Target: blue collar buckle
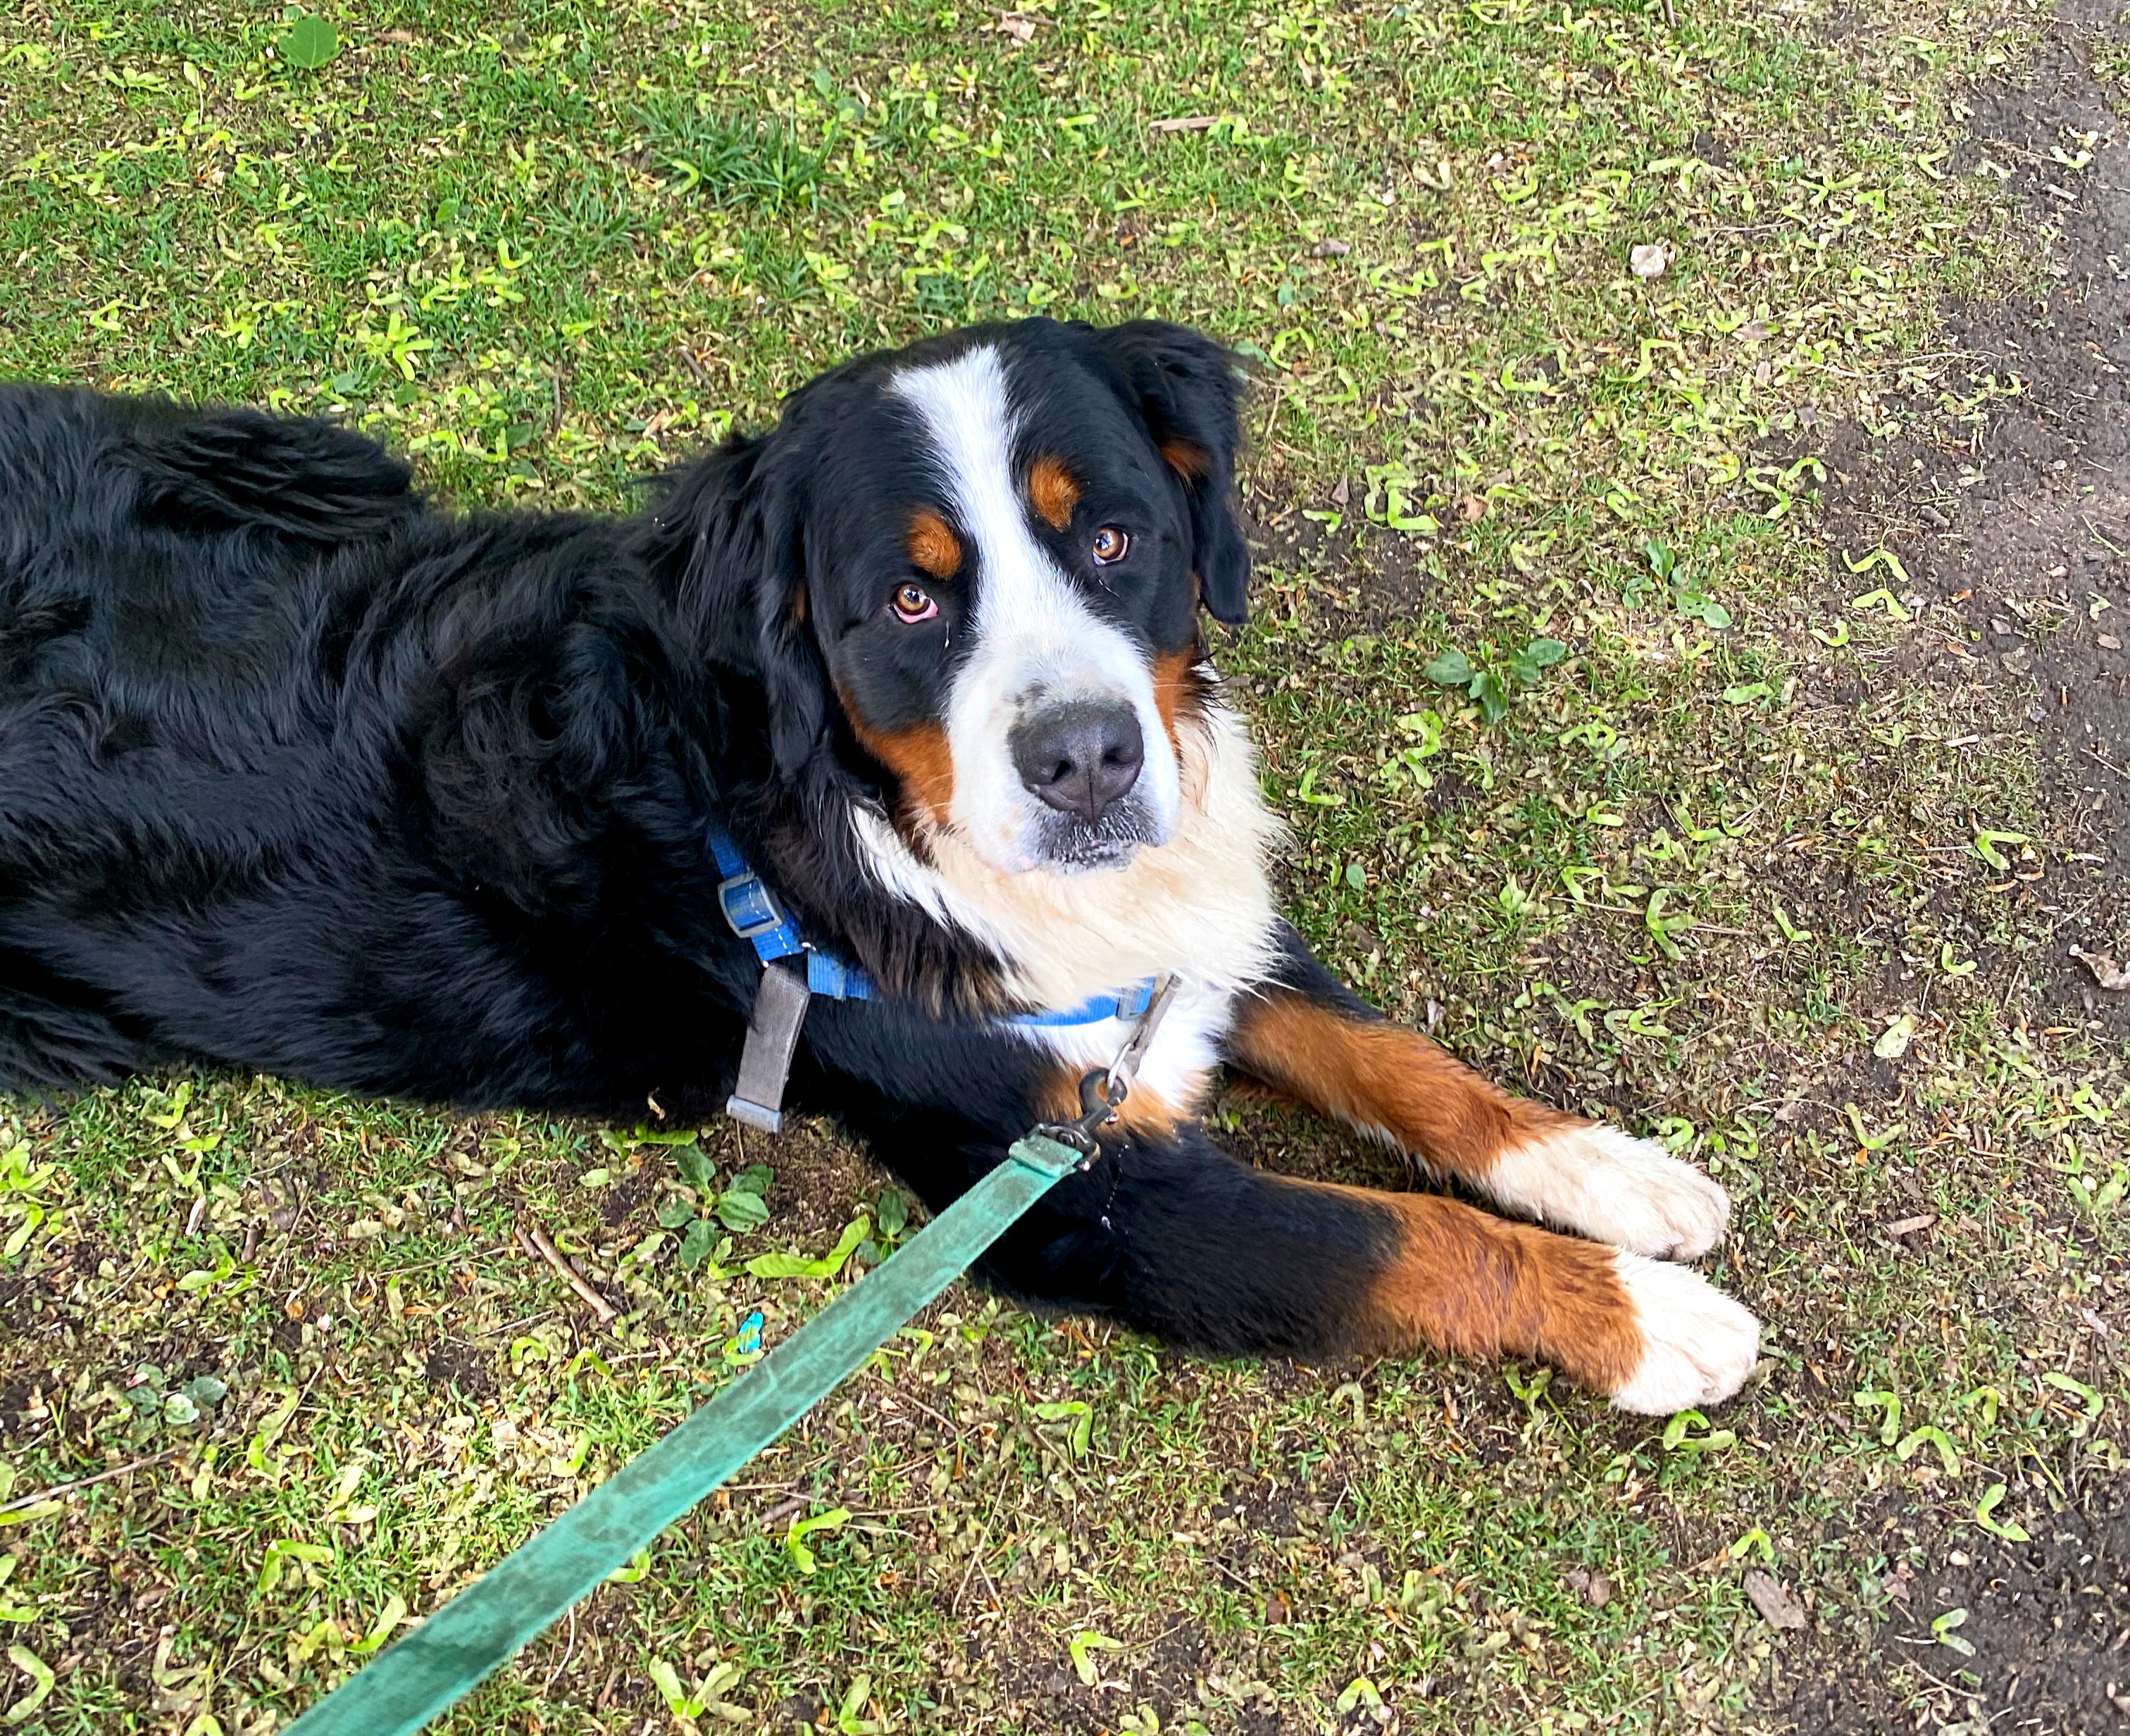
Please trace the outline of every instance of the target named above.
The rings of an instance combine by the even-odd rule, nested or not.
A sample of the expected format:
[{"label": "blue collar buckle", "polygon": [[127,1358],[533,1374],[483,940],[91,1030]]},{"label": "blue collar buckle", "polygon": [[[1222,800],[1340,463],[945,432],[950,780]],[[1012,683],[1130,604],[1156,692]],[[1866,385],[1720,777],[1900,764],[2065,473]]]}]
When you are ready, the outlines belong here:
[{"label": "blue collar buckle", "polygon": [[786,912],[763,882],[751,870],[724,878],[719,884],[716,894],[725,920],[737,937],[751,942],[775,932],[789,920]]}]

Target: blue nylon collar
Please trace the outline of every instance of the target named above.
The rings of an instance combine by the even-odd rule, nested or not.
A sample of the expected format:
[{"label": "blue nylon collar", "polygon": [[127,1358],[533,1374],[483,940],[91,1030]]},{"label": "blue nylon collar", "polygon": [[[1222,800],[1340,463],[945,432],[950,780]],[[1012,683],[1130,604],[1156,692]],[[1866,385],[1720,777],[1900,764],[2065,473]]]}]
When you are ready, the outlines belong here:
[{"label": "blue nylon collar", "polygon": [[[809,991],[835,999],[875,1000],[886,998],[864,969],[808,944],[791,915],[747,864],[733,839],[721,824],[712,821],[705,830],[706,846],[720,876],[717,895],[721,911],[735,935],[749,942],[763,966],[781,959],[804,956]],[[1096,995],[1073,1008],[1005,1016],[1003,1023],[1026,1028],[1068,1028],[1140,1018],[1152,1004],[1157,980],[1149,976],[1117,994]]]},{"label": "blue nylon collar", "polygon": [[747,863],[732,837],[721,826],[713,822],[705,832],[708,848],[721,878],[716,891],[720,909],[733,933],[750,942],[764,967],[778,960],[804,956],[809,991],[833,999],[867,1000],[879,998],[875,985],[862,969],[807,946],[794,919]]}]

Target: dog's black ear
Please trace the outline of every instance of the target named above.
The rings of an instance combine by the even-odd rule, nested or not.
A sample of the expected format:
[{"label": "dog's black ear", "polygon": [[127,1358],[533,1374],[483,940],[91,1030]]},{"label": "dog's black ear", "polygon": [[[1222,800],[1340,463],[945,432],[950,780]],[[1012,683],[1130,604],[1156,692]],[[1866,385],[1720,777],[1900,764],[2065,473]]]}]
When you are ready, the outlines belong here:
[{"label": "dog's black ear", "polygon": [[764,548],[755,612],[756,652],[767,701],[772,753],[777,770],[786,778],[795,775],[827,739],[827,674],[809,622],[805,540],[806,479],[771,475],[762,508]]},{"label": "dog's black ear", "polygon": [[1138,321],[1099,331],[1098,340],[1123,370],[1129,396],[1164,458],[1182,481],[1189,505],[1195,546],[1193,559],[1206,608],[1218,619],[1232,626],[1245,620],[1250,563],[1246,541],[1235,513],[1233,495],[1242,383],[1239,359],[1223,346],[1191,328],[1161,322]]},{"label": "dog's black ear", "polygon": [[827,736],[827,677],[807,619],[805,534],[809,479],[805,465],[795,460],[795,445],[780,432],[762,438],[733,440],[681,470],[649,520],[648,557],[679,570],[681,603],[705,654],[760,680],[773,757],[778,773],[788,776],[798,771]]}]

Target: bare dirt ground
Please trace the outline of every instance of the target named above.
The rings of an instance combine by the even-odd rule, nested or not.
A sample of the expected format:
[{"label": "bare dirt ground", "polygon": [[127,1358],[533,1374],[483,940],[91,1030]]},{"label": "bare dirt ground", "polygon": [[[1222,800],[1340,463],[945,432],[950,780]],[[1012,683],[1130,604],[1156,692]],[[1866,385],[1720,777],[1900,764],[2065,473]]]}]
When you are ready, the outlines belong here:
[{"label": "bare dirt ground", "polygon": [[[2070,947],[2121,959],[2130,942],[2130,132],[2090,63],[2112,44],[2118,55],[2130,17],[2116,0],[2068,0],[2021,87],[1984,88],[1975,103],[1971,152],[2003,168],[2036,228],[2050,233],[2051,285],[2045,298],[1951,310],[1945,343],[2018,378],[2021,390],[1965,450],[1898,444],[1879,451],[1846,430],[1827,454],[1836,476],[1832,541],[1841,542],[1845,521],[1874,523],[1917,579],[1964,608],[1982,665],[2008,711],[2023,709],[2042,745],[2047,791],[2075,859],[2054,889],[2060,915],[2051,982],[2064,1006],[2124,1026],[2130,1000],[2104,994]],[[2092,152],[2080,174],[2065,173],[2080,150]]]},{"label": "bare dirt ground", "polygon": [[[2039,740],[2049,813],[2068,846],[2046,884],[2054,943],[2039,951],[2044,1008],[2117,1036],[2130,1029],[2130,994],[2101,986],[2109,967],[2130,960],[2130,131],[2093,69],[2098,55],[2121,51],[2130,15],[2113,0],[2068,0],[2021,87],[1984,88],[1974,106],[1972,150],[2005,169],[2033,224],[2052,231],[2045,298],[1952,310],[1946,341],[2019,378],[2022,392],[1966,451],[1911,445],[1873,450],[1870,441],[1836,437],[1830,451],[1834,545],[1841,546],[1845,523],[1874,526],[1926,590],[1962,607],[1975,637],[1973,669],[2008,713],[2022,712]],[[1918,1726],[1885,1683],[1893,1657],[1959,1662],[1930,1636],[1932,1610],[1966,1609],[1975,1649],[1962,1671],[1927,1668],[1941,1689],[1933,1705],[1944,1731],[2097,1732],[2130,1729],[2130,1508],[2120,1481],[2080,1490],[2071,1463],[2069,1505],[2027,1542],[1930,1548],[1937,1567],[1926,1582],[1900,1571],[1881,1582],[1891,1611],[1870,1648],[1824,1648],[1787,1705],[1795,1731],[1839,1736]],[[1897,1533],[1904,1514],[1891,1505],[1878,1524]],[[2063,173],[2081,149],[2093,153],[2081,175]]]}]

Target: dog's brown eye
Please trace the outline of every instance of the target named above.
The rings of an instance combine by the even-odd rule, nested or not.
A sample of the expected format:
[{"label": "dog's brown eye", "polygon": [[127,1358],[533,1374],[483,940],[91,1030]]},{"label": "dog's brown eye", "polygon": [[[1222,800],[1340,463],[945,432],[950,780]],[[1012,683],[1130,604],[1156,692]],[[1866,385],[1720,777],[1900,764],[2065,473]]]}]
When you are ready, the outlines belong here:
[{"label": "dog's brown eye", "polygon": [[1096,532],[1091,546],[1094,560],[1099,565],[1112,564],[1124,557],[1129,547],[1129,536],[1123,530],[1112,526],[1105,526]]},{"label": "dog's brown eye", "polygon": [[914,583],[905,583],[896,590],[891,602],[891,608],[900,620],[907,624],[915,624],[935,617],[938,612],[938,604],[927,591]]}]

